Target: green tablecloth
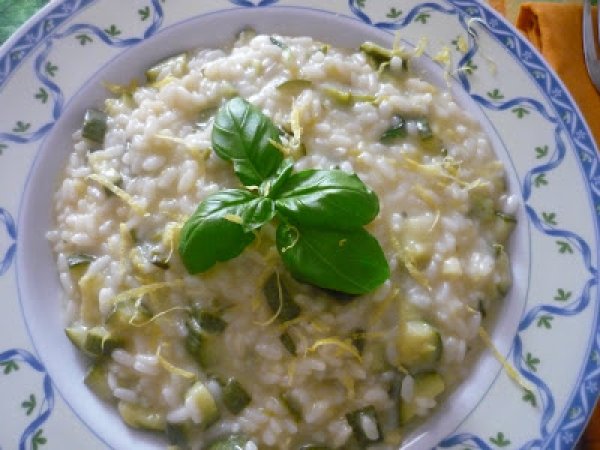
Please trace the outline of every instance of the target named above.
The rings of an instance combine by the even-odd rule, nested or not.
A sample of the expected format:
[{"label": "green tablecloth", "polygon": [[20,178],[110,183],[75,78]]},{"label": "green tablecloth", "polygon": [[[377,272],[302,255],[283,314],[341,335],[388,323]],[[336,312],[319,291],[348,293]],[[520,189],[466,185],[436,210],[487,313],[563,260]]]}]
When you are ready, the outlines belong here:
[{"label": "green tablecloth", "polygon": [[13,32],[38,10],[48,2],[48,0],[0,0],[0,44],[4,42]]}]

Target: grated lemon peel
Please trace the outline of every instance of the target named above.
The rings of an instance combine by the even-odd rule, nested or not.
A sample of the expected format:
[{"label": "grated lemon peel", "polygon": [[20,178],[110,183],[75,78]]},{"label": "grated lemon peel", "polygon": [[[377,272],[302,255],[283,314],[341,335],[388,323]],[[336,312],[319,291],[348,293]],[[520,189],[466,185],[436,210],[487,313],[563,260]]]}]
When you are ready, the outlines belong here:
[{"label": "grated lemon peel", "polygon": [[532,393],[534,392],[531,386],[527,385],[523,380],[514,367],[510,365],[508,361],[503,357],[493,343],[491,338],[487,332],[483,327],[480,327],[478,333],[480,337],[484,343],[492,353],[495,358],[501,364],[507,375],[510,379],[518,385],[524,390],[528,392]]},{"label": "grated lemon peel", "polygon": [[192,310],[188,307],[180,306],[175,306],[171,308],[156,314],[146,321],[139,323],[133,323],[133,316],[128,323],[132,326],[137,327],[143,327],[150,324],[154,322],[158,319],[172,312],[177,311],[186,311],[188,312]]},{"label": "grated lemon peel", "polygon": [[283,156],[290,156],[292,152],[292,150],[279,142],[276,141],[272,139],[269,139],[269,143],[275,147],[285,155]]},{"label": "grated lemon peel", "polygon": [[243,220],[241,216],[233,214],[226,214],[222,217],[226,220],[233,223],[240,224],[240,225],[243,224]]},{"label": "grated lemon peel", "polygon": [[119,268],[121,276],[122,277],[126,276],[125,275],[127,263],[127,253],[129,248],[131,244],[131,234],[128,227],[126,223],[120,223],[119,226],[120,237],[119,256]]},{"label": "grated lemon peel", "polygon": [[462,53],[467,53],[468,49],[468,43],[464,35],[460,35],[457,37],[456,44],[457,50]]},{"label": "grated lemon peel", "polygon": [[301,122],[301,116],[304,110],[304,107],[298,107],[294,99],[290,116],[290,124],[293,136],[290,142],[290,146],[292,151],[297,154],[300,150],[302,146],[302,138],[303,128]]},{"label": "grated lemon peel", "polygon": [[422,272],[418,270],[411,258],[407,257],[400,243],[396,238],[392,236],[391,240],[397,255],[404,265],[408,272],[411,277],[419,284],[425,288],[429,291],[431,291],[431,287],[427,278]]},{"label": "grated lemon peel", "polygon": [[288,366],[287,374],[288,376],[288,385],[291,386],[293,385],[293,379],[294,379],[297,367],[297,359],[293,358]]},{"label": "grated lemon peel", "polygon": [[428,44],[428,38],[424,36],[419,39],[419,40],[413,52],[413,57],[418,57],[422,56],[425,52]]},{"label": "grated lemon peel", "polygon": [[[481,18],[477,17],[471,17],[467,22],[467,31],[468,33],[474,41],[477,41],[478,37],[477,33],[473,26],[476,22],[477,23],[484,27],[487,27],[487,25]],[[487,63],[490,74],[495,75],[497,72],[497,66],[494,60],[482,51],[478,52],[478,53]]]},{"label": "grated lemon peel", "polygon": [[448,172],[447,163],[437,164],[423,164],[410,158],[404,157],[400,163],[404,168],[418,172],[428,176],[435,176],[442,179],[452,181],[469,190],[486,184],[487,183],[479,178],[473,181],[468,182]]},{"label": "grated lemon peel", "polygon": [[426,205],[435,210],[438,209],[438,203],[437,199],[433,196],[432,192],[418,183],[412,185],[411,189],[416,195],[419,199],[423,201]]},{"label": "grated lemon peel", "polygon": [[112,299],[112,303],[115,304],[121,301],[126,300],[130,298],[136,298],[158,290],[170,288],[175,288],[184,286],[185,283],[183,279],[178,280],[161,282],[152,283],[129,289],[118,294]]},{"label": "grated lemon peel", "polygon": [[298,229],[292,225],[289,225],[289,229],[294,231],[295,235],[293,241],[287,246],[282,248],[280,251],[282,254],[293,248],[296,245],[300,238],[300,233]]},{"label": "grated lemon peel", "polygon": [[112,83],[104,81],[101,82],[102,86],[111,93],[116,95],[131,94],[139,87],[138,79],[134,78],[129,81],[129,83],[125,85],[121,84]]},{"label": "grated lemon peel", "polygon": [[435,228],[439,222],[441,218],[441,213],[440,209],[436,209],[435,216],[433,221],[432,224],[428,230],[429,233],[431,233]]},{"label": "grated lemon peel", "polygon": [[362,357],[356,348],[349,339],[342,340],[341,338],[335,337],[334,336],[316,340],[306,351],[305,356],[316,351],[321,347],[326,346],[334,346],[338,348],[341,352],[345,352],[349,354],[355,358],[362,364]]},{"label": "grated lemon peel", "polygon": [[160,89],[165,86],[178,79],[178,78],[170,74],[160,80],[148,84],[149,87],[153,88]]},{"label": "grated lemon peel", "polygon": [[385,299],[380,302],[376,304],[376,306],[370,316],[369,321],[370,325],[377,323],[386,311],[391,305],[394,300],[399,296],[400,292],[400,288],[395,288]]},{"label": "grated lemon peel", "polygon": [[158,347],[156,353],[159,363],[163,368],[169,372],[190,380],[194,380],[197,378],[195,373],[186,370],[176,366],[163,357],[161,353],[162,349],[168,347],[168,344],[161,343]]},{"label": "grated lemon peel", "polygon": [[347,396],[348,400],[353,400],[355,397],[355,384],[354,380],[350,375],[346,374],[345,374],[341,376],[339,380],[346,390],[347,392]]},{"label": "grated lemon peel", "polygon": [[444,78],[448,86],[450,85],[451,70],[453,62],[451,49],[447,46],[443,46],[433,57],[433,60],[437,62],[441,65],[444,70]]},{"label": "grated lemon peel", "polygon": [[180,233],[186,221],[177,221],[175,222],[169,222],[165,227],[162,237],[162,243],[165,247],[170,248],[166,259],[167,262],[171,260],[172,257],[178,242]]},{"label": "grated lemon peel", "polygon": [[98,174],[91,174],[87,175],[86,179],[94,181],[110,191],[131,207],[133,211],[140,215],[144,216],[148,214],[144,206],[135,201],[131,195],[122,189],[117,186],[107,178],[102,176]]}]

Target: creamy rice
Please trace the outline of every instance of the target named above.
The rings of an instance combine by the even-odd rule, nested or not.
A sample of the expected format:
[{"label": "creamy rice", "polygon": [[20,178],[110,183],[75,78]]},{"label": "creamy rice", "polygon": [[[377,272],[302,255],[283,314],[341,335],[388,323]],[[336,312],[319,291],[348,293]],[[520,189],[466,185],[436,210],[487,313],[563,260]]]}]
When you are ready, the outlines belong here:
[{"label": "creamy rice", "polygon": [[[245,448],[295,449],[309,443],[347,449],[357,445],[347,413],[373,406],[377,421],[364,414],[358,420],[367,440],[378,441],[372,448],[397,449],[408,426],[431,413],[444,394],[420,394],[416,386],[424,372],[440,375],[444,393],[468,376],[470,368],[465,362],[476,347],[483,313],[503,297],[510,285],[510,268],[503,247],[509,237],[516,200],[505,192],[504,171],[480,127],[443,88],[431,85],[403,67],[402,57],[395,56],[386,70],[378,72],[363,52],[343,51],[305,37],[289,38],[243,35],[231,49],[191,51],[187,60],[165,64],[154,82],[104,102],[109,124],[101,149],[74,133],[74,146],[55,196],[56,228],[49,233],[65,295],[68,327],[80,330],[102,327],[123,337],[118,349],[94,362],[106,384],[103,397],[116,404],[130,426],[183,431],[194,449],[221,436],[240,433],[250,439]],[[379,197],[380,213],[367,228],[380,242],[391,270],[391,277],[373,292],[348,301],[335,300],[328,292],[295,282],[287,275],[274,249],[274,226],[264,225],[257,240],[239,256],[199,275],[188,275],[177,254],[178,230],[205,197],[222,189],[240,185],[229,165],[210,150],[213,110],[234,94],[249,100],[283,129],[289,129],[293,114],[300,120],[303,149],[283,137],[298,170],[339,168],[357,174]],[[425,370],[411,370],[398,363],[399,324],[409,319],[424,322],[440,333],[440,359]],[[186,349],[190,308],[217,310],[227,327],[213,339],[220,354],[213,366],[202,369]],[[263,297],[263,283],[277,269],[303,311],[298,319],[284,324],[275,320]],[[235,377],[252,399],[237,415],[223,407],[223,379]],[[220,418],[207,428],[203,412],[186,394],[199,380],[218,406]],[[116,328],[110,318],[116,302],[126,300],[131,292],[135,319]],[[408,136],[384,142],[380,139],[398,114],[407,118]],[[332,88],[372,98],[342,106],[327,90]],[[434,136],[424,142],[411,118],[426,118]],[[74,271],[67,259],[78,254],[93,255],[93,261]],[[310,80],[310,87],[291,92],[280,85],[292,79]],[[295,357],[286,349],[279,337],[286,331],[297,347]],[[408,404],[411,421],[402,420],[400,410]],[[125,418],[133,410],[148,421]],[[109,182],[118,187],[116,195],[106,188]],[[150,284],[156,289],[129,291]],[[164,257],[158,265],[150,256]],[[97,391],[96,381],[87,381]]]}]

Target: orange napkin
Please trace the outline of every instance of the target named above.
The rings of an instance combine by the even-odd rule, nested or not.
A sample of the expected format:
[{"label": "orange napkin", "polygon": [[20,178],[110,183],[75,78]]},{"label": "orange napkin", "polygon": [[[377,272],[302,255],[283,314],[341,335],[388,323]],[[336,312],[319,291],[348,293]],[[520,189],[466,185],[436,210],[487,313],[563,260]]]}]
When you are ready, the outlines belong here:
[{"label": "orange napkin", "polygon": [[566,85],[577,103],[592,131],[596,142],[600,146],[600,94],[594,87],[586,70],[582,44],[582,6],[578,4],[566,4],[543,2],[521,4],[517,18],[516,25],[541,52]]}]

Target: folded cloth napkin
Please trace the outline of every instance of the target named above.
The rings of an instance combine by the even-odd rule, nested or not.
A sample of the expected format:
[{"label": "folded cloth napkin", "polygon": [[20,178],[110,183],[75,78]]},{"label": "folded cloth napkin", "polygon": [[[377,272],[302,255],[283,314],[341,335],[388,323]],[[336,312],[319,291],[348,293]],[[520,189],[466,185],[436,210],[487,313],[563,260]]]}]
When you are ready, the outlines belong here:
[{"label": "folded cloth napkin", "polygon": [[578,4],[540,2],[522,3],[516,22],[516,25],[542,54],[555,70],[567,87],[577,103],[591,129],[596,142],[600,147],[600,94],[595,88],[590,79],[586,69],[582,44],[582,6]]}]

